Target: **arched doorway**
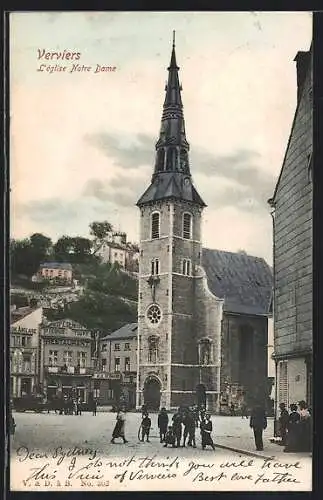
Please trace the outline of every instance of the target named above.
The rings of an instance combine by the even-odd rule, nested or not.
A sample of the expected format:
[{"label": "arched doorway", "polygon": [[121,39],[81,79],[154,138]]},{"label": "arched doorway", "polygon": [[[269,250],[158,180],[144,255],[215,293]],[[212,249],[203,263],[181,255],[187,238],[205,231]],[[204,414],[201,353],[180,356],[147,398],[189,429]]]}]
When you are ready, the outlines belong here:
[{"label": "arched doorway", "polygon": [[146,379],[144,386],[144,403],[148,410],[159,410],[160,406],[161,390],[161,384],[158,378],[154,377],[155,376],[151,376]]},{"label": "arched doorway", "polygon": [[196,388],[196,394],[197,406],[200,408],[206,408],[206,389],[204,385],[205,384],[198,384]]}]

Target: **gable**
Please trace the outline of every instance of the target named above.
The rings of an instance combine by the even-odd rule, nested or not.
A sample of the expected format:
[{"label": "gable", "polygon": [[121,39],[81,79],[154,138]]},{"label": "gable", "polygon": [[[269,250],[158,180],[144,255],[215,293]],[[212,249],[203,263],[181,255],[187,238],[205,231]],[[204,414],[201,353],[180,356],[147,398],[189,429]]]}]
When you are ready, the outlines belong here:
[{"label": "gable", "polygon": [[[313,79],[312,56],[309,59],[309,65],[301,92],[299,101],[296,108],[290,134],[288,141],[282,166],[273,196],[269,201],[270,205],[275,205],[279,197],[287,195],[286,191],[290,188],[290,181],[295,175],[299,175],[299,181],[307,182],[309,177],[308,168],[312,151],[312,83]],[[296,172],[296,166],[299,161],[302,172]]]}]

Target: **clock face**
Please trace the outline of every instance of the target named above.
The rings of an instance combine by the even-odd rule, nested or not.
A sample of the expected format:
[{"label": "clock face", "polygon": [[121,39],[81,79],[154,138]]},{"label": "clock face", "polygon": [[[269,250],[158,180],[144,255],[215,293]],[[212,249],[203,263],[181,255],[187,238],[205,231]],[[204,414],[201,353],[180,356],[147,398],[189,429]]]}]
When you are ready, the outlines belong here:
[{"label": "clock face", "polygon": [[185,178],[184,180],[184,184],[185,186],[189,186],[190,182],[190,179],[189,178]]}]

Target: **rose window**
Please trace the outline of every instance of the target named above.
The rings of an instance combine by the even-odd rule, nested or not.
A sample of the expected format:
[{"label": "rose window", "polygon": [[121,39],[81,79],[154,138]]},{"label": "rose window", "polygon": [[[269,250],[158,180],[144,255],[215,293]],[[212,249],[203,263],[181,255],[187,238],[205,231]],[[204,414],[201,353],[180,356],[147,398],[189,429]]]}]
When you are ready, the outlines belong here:
[{"label": "rose window", "polygon": [[156,305],[151,305],[148,309],[147,313],[147,317],[151,324],[157,324],[160,322],[161,318],[161,309]]}]

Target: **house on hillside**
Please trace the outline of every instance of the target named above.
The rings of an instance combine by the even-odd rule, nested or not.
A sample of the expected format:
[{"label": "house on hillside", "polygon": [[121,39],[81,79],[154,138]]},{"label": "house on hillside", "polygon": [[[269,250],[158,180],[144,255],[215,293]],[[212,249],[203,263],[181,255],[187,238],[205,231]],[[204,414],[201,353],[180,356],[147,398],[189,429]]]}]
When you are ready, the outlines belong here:
[{"label": "house on hillside", "polygon": [[134,245],[127,242],[127,238],[126,233],[120,232],[112,233],[96,252],[96,253],[101,259],[102,263],[117,264],[121,267],[130,271],[135,271],[137,270],[139,255],[139,249]]},{"label": "house on hillside", "polygon": [[283,163],[273,196],[268,202],[272,208],[274,255],[274,298],[273,302],[274,318],[274,358],[276,365],[276,397],[277,405],[283,402],[287,405],[303,400],[312,405],[312,356],[313,352],[312,339],[313,335],[312,326],[312,297],[313,277],[312,257],[313,245],[312,237],[313,199],[312,166],[313,135],[312,122],[312,91],[313,83],[312,48],[307,52],[298,52],[295,58],[297,75],[297,105]]},{"label": "house on hillside", "polygon": [[37,274],[33,279],[34,282],[40,279],[45,279],[51,281],[59,281],[67,283],[72,283],[73,279],[73,269],[71,264],[66,262],[45,262],[41,263]]},{"label": "house on hillside", "polygon": [[14,398],[39,392],[40,353],[39,329],[42,319],[43,312],[42,307],[23,307],[21,308],[12,308],[10,316],[10,395]]},{"label": "house on hillside", "polygon": [[136,399],[137,350],[137,323],[131,323],[125,325],[111,334],[100,338],[98,352],[98,370],[94,373],[93,378],[94,395],[97,397],[101,405],[116,405],[121,401],[125,402],[129,408],[135,407]]}]

